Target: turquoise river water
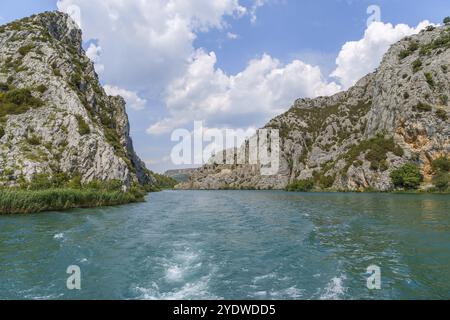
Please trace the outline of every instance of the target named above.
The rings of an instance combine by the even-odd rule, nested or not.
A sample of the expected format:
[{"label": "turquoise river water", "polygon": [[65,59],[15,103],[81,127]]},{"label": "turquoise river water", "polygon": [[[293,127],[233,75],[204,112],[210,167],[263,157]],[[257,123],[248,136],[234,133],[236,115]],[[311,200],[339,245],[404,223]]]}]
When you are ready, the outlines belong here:
[{"label": "turquoise river water", "polygon": [[[450,196],[436,195],[290,193],[278,191],[165,191],[148,195],[148,202],[117,207],[11,216],[0,216],[0,299],[450,299]],[[66,286],[68,265],[80,267],[81,290],[68,290]],[[380,267],[381,290],[370,290],[367,286],[367,268],[372,265]]]}]

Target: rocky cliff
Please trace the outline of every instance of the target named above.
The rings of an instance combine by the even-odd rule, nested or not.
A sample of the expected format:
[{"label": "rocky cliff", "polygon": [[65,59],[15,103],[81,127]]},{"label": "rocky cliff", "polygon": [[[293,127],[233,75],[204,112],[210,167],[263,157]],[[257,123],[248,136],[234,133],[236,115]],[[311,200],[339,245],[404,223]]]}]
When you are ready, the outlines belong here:
[{"label": "rocky cliff", "polygon": [[391,172],[411,161],[419,167],[424,177],[424,186],[431,184],[432,169],[431,162],[437,158],[450,156],[450,128],[448,99],[450,87],[450,25],[436,28],[430,27],[414,36],[406,38],[392,46],[385,56],[379,68],[373,73],[368,75],[347,91],[332,96],[297,100],[290,110],[270,121],[264,128],[279,129],[281,138],[280,170],[276,176],[261,176],[259,166],[246,164],[224,165],[220,159],[195,171],[188,182],[178,185],[179,189],[220,189],[224,188],[281,189],[296,181],[310,181],[318,189],[326,189],[360,191],[369,189],[385,191],[392,189]]},{"label": "rocky cliff", "polygon": [[77,175],[85,182],[96,180],[121,180],[126,187],[138,182],[142,185],[152,184],[156,181],[133,150],[133,144],[129,134],[129,125],[124,98],[108,96],[100,84],[92,62],[86,55],[82,47],[82,32],[69,16],[58,12],[47,12],[10,23],[0,27],[0,186],[15,186],[24,181],[30,181],[38,174],[45,174],[49,176],[61,175],[69,178]]}]

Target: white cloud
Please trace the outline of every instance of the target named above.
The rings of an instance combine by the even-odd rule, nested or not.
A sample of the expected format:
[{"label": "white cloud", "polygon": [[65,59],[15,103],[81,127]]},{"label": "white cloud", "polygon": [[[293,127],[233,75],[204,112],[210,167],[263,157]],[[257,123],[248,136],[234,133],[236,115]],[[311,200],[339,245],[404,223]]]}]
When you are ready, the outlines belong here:
[{"label": "white cloud", "polygon": [[108,95],[115,96],[119,95],[123,97],[126,101],[128,106],[135,110],[140,110],[144,109],[147,102],[145,99],[140,98],[136,92],[128,91],[128,90],[113,86],[107,85],[104,86],[105,91]]},{"label": "white cloud", "polygon": [[231,32],[227,32],[227,38],[233,40],[238,39],[239,36],[238,35]]},{"label": "white cloud", "polygon": [[86,52],[86,54],[92,61],[93,62],[97,73],[102,73],[104,70],[104,65],[99,63],[100,59],[101,51],[102,53],[102,48],[93,43],[91,43]]},{"label": "white cloud", "polygon": [[327,83],[323,78],[319,68],[306,64],[299,60],[295,60],[286,65],[266,54],[258,59],[251,60],[243,71],[235,75],[227,75],[222,70],[215,67],[217,60],[214,52],[206,53],[202,50],[198,50],[192,58],[190,66],[185,74],[171,83],[166,93],[165,101],[171,116],[156,123],[147,130],[149,134],[160,134],[165,133],[181,125],[197,120],[204,120],[208,126],[219,126],[246,127],[261,124],[286,110],[297,97],[313,97],[335,93],[341,89],[335,82]]},{"label": "white cloud", "polygon": [[266,4],[270,0],[254,0],[251,8],[249,13],[250,15],[250,19],[251,23],[255,24],[257,20],[257,16],[256,14],[258,9]]},{"label": "white cloud", "polygon": [[391,45],[403,38],[417,33],[430,24],[428,21],[422,21],[415,29],[405,24],[399,24],[394,26],[390,23],[376,22],[371,23],[366,30],[363,38],[358,41],[347,42],[342,48],[336,60],[337,68],[331,75],[339,79],[344,88],[348,88],[353,85],[361,78],[367,74],[374,71],[379,65],[383,56],[388,50]]},{"label": "white cloud", "polygon": [[115,85],[136,91],[145,91],[153,96],[158,95],[173,78],[181,75],[187,66],[186,62],[195,50],[193,44],[197,33],[214,28],[225,28],[224,16],[231,16],[240,17],[246,13],[246,8],[240,5],[238,0],[148,0],[134,1],[112,0],[58,0],[57,5],[60,11],[72,13],[74,6],[79,8],[80,21],[83,31],[85,40],[97,40],[97,45],[102,47],[101,55],[97,57],[96,64],[106,66],[102,73],[102,77],[106,83]]}]

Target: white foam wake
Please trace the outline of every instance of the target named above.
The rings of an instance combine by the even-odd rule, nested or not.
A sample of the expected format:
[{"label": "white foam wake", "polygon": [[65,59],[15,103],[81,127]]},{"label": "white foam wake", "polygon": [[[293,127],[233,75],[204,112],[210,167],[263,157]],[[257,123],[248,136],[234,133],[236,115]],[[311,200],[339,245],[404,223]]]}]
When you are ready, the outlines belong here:
[{"label": "white foam wake", "polygon": [[323,292],[320,297],[320,300],[341,300],[347,289],[344,285],[343,283],[345,279],[345,275],[340,277],[334,277],[327,285],[324,289]]}]

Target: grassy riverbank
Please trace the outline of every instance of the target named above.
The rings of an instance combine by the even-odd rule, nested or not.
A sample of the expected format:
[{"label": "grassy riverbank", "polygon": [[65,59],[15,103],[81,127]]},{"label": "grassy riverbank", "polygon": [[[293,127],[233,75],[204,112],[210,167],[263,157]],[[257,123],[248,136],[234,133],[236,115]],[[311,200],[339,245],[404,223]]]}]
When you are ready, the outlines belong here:
[{"label": "grassy riverbank", "polygon": [[76,208],[86,208],[106,206],[112,206],[144,201],[145,192],[138,190],[133,190],[128,192],[90,189],[81,190],[65,188],[63,189],[33,190],[22,190],[6,189],[0,190],[0,214],[14,214],[35,213],[45,211],[58,211]]},{"label": "grassy riverbank", "polygon": [[59,211],[77,208],[89,208],[107,206],[113,206],[144,201],[145,195],[150,192],[155,192],[172,188],[176,182],[169,178],[156,174],[151,173],[155,179],[154,185],[141,186],[135,183],[124,192],[123,182],[116,180],[104,181],[94,180],[88,183],[83,184],[79,175],[69,177],[65,174],[58,174],[51,176],[44,174],[35,175],[30,182],[22,180],[18,186],[14,188],[0,188],[0,214],[12,214],[35,213],[45,211]]}]

